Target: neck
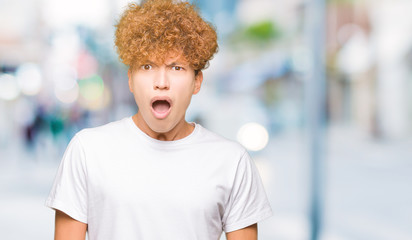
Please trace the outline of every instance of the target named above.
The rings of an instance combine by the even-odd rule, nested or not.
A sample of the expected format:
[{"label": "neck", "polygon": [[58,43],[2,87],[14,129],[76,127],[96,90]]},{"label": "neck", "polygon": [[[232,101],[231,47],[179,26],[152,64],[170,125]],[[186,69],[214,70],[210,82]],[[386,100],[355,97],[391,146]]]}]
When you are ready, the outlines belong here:
[{"label": "neck", "polygon": [[189,135],[193,132],[194,128],[195,127],[191,124],[185,121],[184,118],[175,126],[170,130],[166,132],[157,132],[151,129],[147,123],[146,123],[141,115],[142,114],[137,113],[132,117],[133,121],[135,124],[139,129],[150,137],[158,140],[165,141],[173,141],[181,139]]}]

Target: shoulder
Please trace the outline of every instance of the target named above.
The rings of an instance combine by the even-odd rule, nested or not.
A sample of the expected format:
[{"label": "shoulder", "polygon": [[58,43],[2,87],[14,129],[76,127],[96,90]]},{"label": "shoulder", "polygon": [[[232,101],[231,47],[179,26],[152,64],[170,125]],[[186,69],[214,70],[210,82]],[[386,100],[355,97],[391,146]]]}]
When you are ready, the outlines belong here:
[{"label": "shoulder", "polygon": [[240,143],[229,139],[209,130],[201,126],[199,126],[200,128],[199,132],[201,137],[199,139],[199,143],[203,145],[209,149],[211,151],[216,151],[219,153],[235,154],[239,157],[241,157],[248,152],[246,150]]},{"label": "shoulder", "polygon": [[75,138],[79,139],[80,142],[89,144],[99,142],[113,141],[117,139],[121,138],[121,136],[127,133],[127,128],[126,124],[127,118],[115,121],[99,126],[91,128],[86,128],[76,133]]}]

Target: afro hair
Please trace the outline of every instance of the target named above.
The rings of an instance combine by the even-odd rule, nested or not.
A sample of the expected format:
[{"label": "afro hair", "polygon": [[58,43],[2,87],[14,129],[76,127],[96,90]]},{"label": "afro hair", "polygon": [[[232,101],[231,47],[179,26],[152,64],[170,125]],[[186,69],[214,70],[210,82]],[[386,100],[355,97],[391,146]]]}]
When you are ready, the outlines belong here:
[{"label": "afro hair", "polygon": [[209,61],[217,51],[218,48],[216,31],[212,25],[203,20],[194,6],[186,2],[181,2],[170,0],[147,0],[139,4],[129,4],[116,26],[115,43],[119,57],[124,64],[132,67],[143,64],[149,60],[153,60],[163,62],[165,58],[171,54],[181,54],[191,67],[197,70],[202,70],[208,67]]}]

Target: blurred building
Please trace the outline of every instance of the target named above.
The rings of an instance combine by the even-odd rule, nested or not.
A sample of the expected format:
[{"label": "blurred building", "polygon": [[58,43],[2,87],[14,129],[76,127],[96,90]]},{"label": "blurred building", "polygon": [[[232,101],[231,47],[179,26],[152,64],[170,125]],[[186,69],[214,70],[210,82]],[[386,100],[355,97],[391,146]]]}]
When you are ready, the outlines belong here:
[{"label": "blurred building", "polygon": [[[42,239],[52,236],[52,213],[42,205],[63,152],[72,136],[81,129],[96,126],[134,114],[138,110],[127,85],[127,69],[118,60],[113,42],[114,26],[128,0],[92,0],[22,0],[0,1],[0,196],[0,204],[10,207],[0,209],[0,238],[9,239]],[[411,227],[412,195],[408,184],[412,179],[412,152],[410,148],[412,133],[412,34],[412,2],[407,0],[327,0],[326,5],[326,106],[327,120],[324,126],[328,135],[325,142],[326,176],[324,239],[333,240],[360,239],[365,240],[412,239]],[[311,1],[295,0],[282,1],[268,0],[196,0],[202,15],[217,27],[219,38],[219,51],[204,74],[205,78],[201,92],[193,98],[187,117],[226,137],[240,142],[250,151],[259,168],[276,215],[262,226],[261,239],[307,240],[309,234],[308,205],[308,154],[305,145],[306,118],[305,113],[305,89],[308,71],[311,67],[307,27],[307,8]],[[21,226],[28,222],[39,224],[21,232]],[[20,209],[34,212],[27,217]]]}]

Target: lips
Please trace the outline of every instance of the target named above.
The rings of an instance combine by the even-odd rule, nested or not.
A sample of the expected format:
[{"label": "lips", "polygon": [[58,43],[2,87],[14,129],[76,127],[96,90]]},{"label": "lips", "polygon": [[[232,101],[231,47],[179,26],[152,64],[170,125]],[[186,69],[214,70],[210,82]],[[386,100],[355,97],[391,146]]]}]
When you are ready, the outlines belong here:
[{"label": "lips", "polygon": [[154,116],[159,119],[163,119],[167,117],[169,114],[172,106],[172,102],[170,98],[165,96],[157,96],[159,97],[154,97],[151,101],[151,109]]}]

